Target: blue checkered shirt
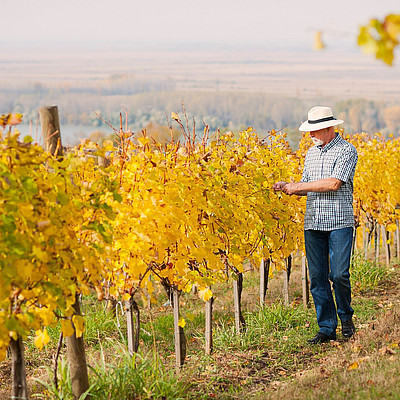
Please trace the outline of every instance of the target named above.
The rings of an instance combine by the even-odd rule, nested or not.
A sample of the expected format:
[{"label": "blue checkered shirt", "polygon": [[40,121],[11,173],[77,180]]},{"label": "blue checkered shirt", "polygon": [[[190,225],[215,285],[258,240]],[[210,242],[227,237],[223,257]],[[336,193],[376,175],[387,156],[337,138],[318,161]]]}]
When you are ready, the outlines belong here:
[{"label": "blue checkered shirt", "polygon": [[307,197],[306,209],[304,227],[305,230],[314,230],[329,231],[354,226],[353,197],[353,180],[358,157],[357,152],[354,146],[343,139],[338,133],[333,140],[323,147],[319,146],[313,146],[306,155],[303,173],[301,182],[311,182],[322,179],[329,178],[336,178],[344,182],[338,190],[325,193],[308,192]]}]

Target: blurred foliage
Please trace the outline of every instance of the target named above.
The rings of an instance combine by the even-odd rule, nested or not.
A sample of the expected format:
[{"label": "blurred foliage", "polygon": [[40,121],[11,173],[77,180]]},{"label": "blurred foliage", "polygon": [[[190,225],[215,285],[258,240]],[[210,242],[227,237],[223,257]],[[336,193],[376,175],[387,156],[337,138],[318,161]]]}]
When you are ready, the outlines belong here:
[{"label": "blurred foliage", "polygon": [[371,19],[366,27],[361,25],[358,38],[358,45],[362,48],[365,53],[370,53],[374,54],[376,58],[381,60],[389,65],[393,65],[395,47],[399,45],[400,25],[400,14],[391,14],[386,16],[382,21],[377,19]]},{"label": "blurred foliage", "polygon": [[[376,58],[381,60],[388,65],[393,65],[395,48],[399,45],[400,27],[400,14],[388,14],[381,20],[374,18],[369,20],[369,21],[366,25],[360,26],[357,39],[357,43],[362,49],[364,53],[370,54],[374,54]],[[316,50],[323,50],[326,46],[322,38],[324,31],[315,31],[313,48]]]}]

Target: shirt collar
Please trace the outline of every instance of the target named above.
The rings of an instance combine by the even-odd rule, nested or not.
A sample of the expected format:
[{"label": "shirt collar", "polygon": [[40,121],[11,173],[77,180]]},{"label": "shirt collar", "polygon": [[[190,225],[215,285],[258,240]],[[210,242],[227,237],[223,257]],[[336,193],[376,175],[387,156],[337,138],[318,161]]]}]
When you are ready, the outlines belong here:
[{"label": "shirt collar", "polygon": [[325,152],[329,150],[333,147],[341,140],[341,137],[337,132],[336,135],[334,139],[332,140],[327,144],[323,147],[321,146],[317,146],[320,150]]}]

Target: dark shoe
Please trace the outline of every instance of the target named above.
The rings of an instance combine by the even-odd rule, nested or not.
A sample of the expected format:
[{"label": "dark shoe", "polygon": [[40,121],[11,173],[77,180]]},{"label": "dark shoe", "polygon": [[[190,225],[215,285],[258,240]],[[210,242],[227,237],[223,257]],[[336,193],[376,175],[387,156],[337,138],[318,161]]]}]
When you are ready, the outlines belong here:
[{"label": "dark shoe", "polygon": [[342,334],[344,338],[349,338],[353,336],[355,334],[356,330],[355,326],[351,318],[350,320],[343,322],[342,323]]},{"label": "dark shoe", "polygon": [[331,340],[336,340],[336,336],[335,334],[331,335],[327,335],[321,332],[318,332],[314,337],[306,341],[310,344],[319,344],[328,342]]}]

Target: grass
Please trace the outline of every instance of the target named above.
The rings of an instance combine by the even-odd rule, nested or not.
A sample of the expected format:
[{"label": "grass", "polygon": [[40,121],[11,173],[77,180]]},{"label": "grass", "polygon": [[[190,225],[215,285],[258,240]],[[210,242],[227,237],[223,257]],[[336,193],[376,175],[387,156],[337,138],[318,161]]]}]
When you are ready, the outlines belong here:
[{"label": "grass", "polygon": [[[93,400],[111,400],[156,399],[183,399],[188,383],[181,381],[173,368],[167,368],[157,355],[144,357],[140,353],[131,358],[123,348],[120,355],[111,362],[106,362],[104,358],[90,367],[90,379],[92,383],[89,389],[79,400],[84,400],[89,397]],[[62,357],[59,367],[59,384],[57,389],[53,382],[38,380],[38,382],[45,390],[35,396],[35,398],[61,400],[73,400],[73,396],[69,376],[67,361]],[[52,371],[48,370],[49,376]]]},{"label": "grass", "polygon": [[137,354],[132,358],[125,352],[119,362],[110,364],[103,363],[91,368],[96,378],[92,389],[90,393],[93,399],[105,400],[110,399],[120,400],[129,399],[183,399],[188,383],[180,380],[179,375],[176,374],[174,368],[165,366],[161,360],[156,354],[152,358],[150,355],[144,356]]},{"label": "grass", "polygon": [[369,260],[365,258],[362,254],[357,254],[352,257],[351,270],[351,281],[354,294],[355,293],[366,293],[373,290],[377,289],[379,285],[385,280],[390,278],[391,271],[387,268],[374,261]]},{"label": "grass", "polygon": [[[191,293],[181,297],[181,310],[186,319],[187,356],[184,368],[177,372],[174,366],[174,341],[172,308],[164,305],[165,299],[162,295],[160,301],[149,310],[141,309],[140,355],[132,358],[126,354],[125,317],[120,314],[118,318],[93,297],[84,298],[82,309],[86,316],[85,340],[87,347],[87,357],[90,368],[90,393],[93,399],[240,399],[268,399],[291,398],[302,399],[327,398],[348,399],[399,398],[400,385],[395,378],[399,375],[400,317],[399,271],[396,266],[390,269],[364,259],[359,254],[353,259],[351,277],[354,290],[353,305],[358,333],[351,341],[340,340],[321,346],[310,346],[305,341],[318,330],[313,307],[304,310],[301,299],[301,269],[297,264],[293,270],[289,287],[292,304],[286,307],[282,302],[282,279],[280,273],[276,273],[269,286],[266,305],[262,308],[258,305],[258,272],[248,272],[245,277],[242,303],[247,329],[239,335],[235,333],[231,281],[212,288],[215,293],[213,341],[215,350],[211,356],[204,355],[204,303]],[[45,372],[43,365],[52,365],[52,357],[59,333],[59,327],[48,329],[53,343],[40,352],[27,342],[26,353],[28,376],[36,375],[42,383],[29,382],[31,393],[45,399],[71,399],[71,393],[64,350],[59,366],[60,389],[56,391],[51,382],[52,371]],[[0,398],[6,398],[5,386],[9,386],[8,363],[2,363],[0,373]],[[358,368],[348,369],[356,361]]]}]

